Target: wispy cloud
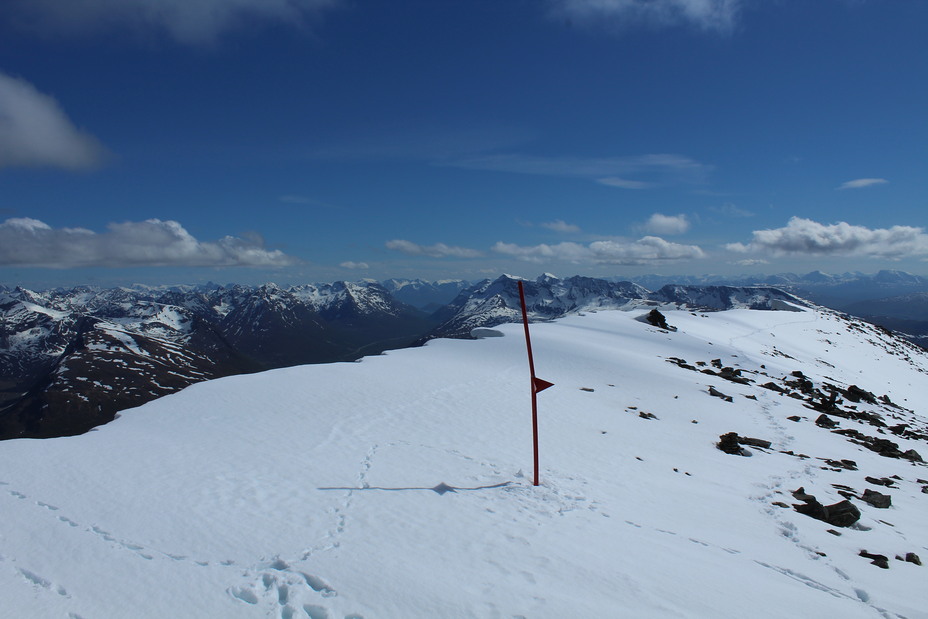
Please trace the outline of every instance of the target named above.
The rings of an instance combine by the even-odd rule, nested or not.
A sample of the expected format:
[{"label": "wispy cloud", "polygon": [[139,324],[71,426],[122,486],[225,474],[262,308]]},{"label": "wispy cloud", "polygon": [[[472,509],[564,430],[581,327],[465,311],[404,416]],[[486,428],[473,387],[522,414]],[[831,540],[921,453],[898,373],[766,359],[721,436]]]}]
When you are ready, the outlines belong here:
[{"label": "wispy cloud", "polygon": [[83,169],[95,167],[103,161],[106,152],[96,138],[76,127],[53,98],[40,92],[29,82],[0,73],[0,168],[15,166],[47,166],[71,169]]},{"label": "wispy cloud", "polygon": [[741,0],[552,0],[555,15],[591,25],[607,25],[613,27],[625,28],[642,25],[659,28],[683,25],[706,31],[725,33],[730,32],[738,22],[742,4]]},{"label": "wispy cloud", "polygon": [[0,224],[0,266],[64,268],[87,267],[192,266],[201,267],[275,267],[295,264],[300,261],[277,250],[270,251],[264,248],[262,239],[256,235],[249,239],[227,236],[214,242],[202,242],[193,237],[178,222],[152,219],[141,222],[110,223],[106,232],[97,233],[85,228],[53,228],[41,221],[29,218],[11,218]]},{"label": "wispy cloud", "polygon": [[417,244],[407,240],[396,239],[387,242],[385,245],[387,249],[398,251],[405,254],[413,256],[427,256],[437,258],[453,257],[456,258],[474,258],[482,256],[482,252],[473,249],[451,246],[442,243],[438,243],[427,246]]},{"label": "wispy cloud", "polygon": [[565,233],[577,233],[581,230],[579,226],[571,224],[569,224],[562,220],[557,220],[550,222],[546,222],[539,224],[540,226],[556,232]]},{"label": "wispy cloud", "polygon": [[369,269],[369,263],[363,262],[345,261],[347,262],[342,262],[339,266],[346,269],[357,270],[364,270]]},{"label": "wispy cloud", "polygon": [[671,216],[664,215],[660,213],[654,213],[644,225],[645,230],[654,234],[672,235],[685,233],[690,227],[690,222],[686,215],[682,214]]},{"label": "wispy cloud", "polygon": [[40,33],[90,34],[106,30],[132,30],[136,32],[166,34],[177,41],[188,44],[210,43],[226,31],[260,22],[275,22],[300,27],[321,11],[340,4],[342,0],[68,0],[5,0],[1,13],[6,13],[17,23]]},{"label": "wispy cloud", "polygon": [[477,156],[446,161],[442,165],[469,169],[537,175],[585,178],[610,186],[639,189],[661,184],[702,183],[713,167],[682,155],[665,153],[622,157],[594,158],[562,157],[551,157],[517,154],[497,154]]},{"label": "wispy cloud", "polygon": [[493,247],[493,251],[531,262],[540,263],[554,261],[562,261],[581,264],[640,265],[702,258],[706,255],[698,246],[673,243],[655,236],[647,236],[637,240],[625,242],[612,240],[596,241],[586,245],[568,242],[553,245],[543,244],[531,246],[520,246],[516,244],[497,242]]},{"label": "wispy cloud", "polygon": [[736,243],[726,246],[729,250],[742,253],[757,252],[777,255],[856,256],[890,259],[897,259],[928,255],[928,235],[921,227],[899,226],[883,229],[872,229],[843,222],[828,225],[798,217],[792,217],[784,228],[753,231],[753,240],[749,244]]},{"label": "wispy cloud", "polygon": [[888,183],[887,179],[877,178],[862,178],[845,182],[836,188],[837,190],[858,189],[875,185]]},{"label": "wispy cloud", "polygon": [[338,206],[324,202],[305,196],[293,194],[288,194],[279,196],[278,199],[281,203],[293,205],[301,205],[325,208],[339,208]]},{"label": "wispy cloud", "polygon": [[752,217],[756,214],[752,212],[737,206],[731,203],[727,203],[717,206],[710,206],[707,210],[727,217],[746,218]]},{"label": "wispy cloud", "polygon": [[627,189],[644,189],[652,187],[653,185],[646,182],[620,178],[616,177],[606,177],[597,179],[598,183],[609,186]]}]

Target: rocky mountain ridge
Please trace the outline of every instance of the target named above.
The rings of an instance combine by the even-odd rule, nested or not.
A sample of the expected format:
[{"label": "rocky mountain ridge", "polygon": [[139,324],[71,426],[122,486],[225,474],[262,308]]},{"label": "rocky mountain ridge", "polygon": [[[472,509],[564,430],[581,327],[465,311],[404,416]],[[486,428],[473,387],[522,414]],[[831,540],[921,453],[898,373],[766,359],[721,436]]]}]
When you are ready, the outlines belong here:
[{"label": "rocky mountain ridge", "polygon": [[[86,286],[38,292],[0,287],[0,438],[43,437],[77,434],[112,419],[117,412],[173,392],[200,381],[259,370],[310,363],[348,361],[440,337],[468,338],[473,330],[521,320],[516,277],[505,275],[466,287],[461,280],[430,283],[414,280],[343,282],[283,287],[274,284],[153,288],[143,287],[100,289]],[[809,306],[807,301],[771,286],[666,285],[653,292],[638,284],[577,276],[563,279],[547,274],[533,280],[523,280],[530,319],[535,321],[606,309],[641,310],[668,308],[711,311],[739,308],[778,310]],[[451,301],[430,315],[398,300],[446,298],[456,290],[461,290]]]},{"label": "rocky mountain ridge", "polygon": [[351,360],[389,348],[406,346],[431,324],[419,311],[398,302],[379,284],[338,283],[284,288],[271,284],[255,287],[241,286],[161,290],[118,288],[101,290],[88,287],[40,292],[19,288],[0,292],[0,438],[56,436],[81,433],[112,419],[118,410],[129,408],[203,380],[271,368],[310,363]]}]

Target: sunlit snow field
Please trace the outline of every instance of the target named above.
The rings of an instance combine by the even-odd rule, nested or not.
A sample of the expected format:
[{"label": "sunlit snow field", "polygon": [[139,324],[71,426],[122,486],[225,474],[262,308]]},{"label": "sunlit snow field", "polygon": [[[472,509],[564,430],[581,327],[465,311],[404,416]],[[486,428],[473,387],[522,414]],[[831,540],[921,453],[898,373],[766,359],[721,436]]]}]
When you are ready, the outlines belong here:
[{"label": "sunlit snow field", "polygon": [[[533,487],[529,378],[521,324],[496,327],[504,336],[473,341],[443,340],[350,363],[302,366],[205,382],[124,413],[114,422],[80,437],[0,442],[0,615],[12,617],[296,617],[327,618],[470,617],[928,617],[927,568],[893,558],[913,551],[928,560],[928,495],[920,491],[928,466],[881,456],[813,424],[818,414],[801,401],[758,386],[801,370],[814,384],[857,385],[903,408],[869,407],[882,415],[891,410],[924,428],[928,406],[928,357],[826,311],[788,312],[733,310],[715,313],[665,312],[676,333],[637,320],[642,312],[604,311],[531,326],[537,375],[556,384],[539,395],[541,486]],[[864,491],[866,477],[900,476],[889,510],[854,501],[863,514],[857,527],[840,529],[772,503],[798,503],[789,493],[801,486],[827,505],[842,500],[832,483]],[[716,358],[756,382],[747,386],[679,367],[668,358],[707,363]],[[715,448],[721,434],[731,432],[772,441],[772,449],[748,449],[752,457],[731,456]],[[861,549],[890,556],[890,570],[880,569],[858,554]],[[926,443],[887,435],[902,446],[928,458]],[[854,459],[859,470],[833,470],[822,459]],[[875,434],[875,427],[840,418],[841,426]],[[708,394],[710,385],[734,399],[731,403]]]}]

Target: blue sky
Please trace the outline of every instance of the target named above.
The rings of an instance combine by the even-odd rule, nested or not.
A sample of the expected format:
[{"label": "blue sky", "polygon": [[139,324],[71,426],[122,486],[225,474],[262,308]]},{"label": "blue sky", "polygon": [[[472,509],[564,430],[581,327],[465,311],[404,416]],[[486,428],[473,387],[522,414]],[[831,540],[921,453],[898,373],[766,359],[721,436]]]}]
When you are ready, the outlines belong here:
[{"label": "blue sky", "polygon": [[928,36],[928,2],[859,0],[395,0],[7,0],[0,7],[0,284],[28,285],[230,282],[287,284],[344,279],[403,277],[480,279],[504,272],[525,275],[725,274],[900,269],[928,275]]}]

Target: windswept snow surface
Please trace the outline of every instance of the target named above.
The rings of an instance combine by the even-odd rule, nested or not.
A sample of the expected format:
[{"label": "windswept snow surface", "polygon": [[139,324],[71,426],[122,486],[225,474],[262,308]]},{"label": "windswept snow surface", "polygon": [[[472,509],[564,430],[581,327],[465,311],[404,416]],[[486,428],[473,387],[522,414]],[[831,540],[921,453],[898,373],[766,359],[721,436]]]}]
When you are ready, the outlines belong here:
[{"label": "windswept snow surface", "polygon": [[[78,437],[0,442],[0,614],[11,617],[282,617],[286,618],[633,617],[928,617],[928,568],[894,558],[913,552],[928,560],[928,495],[920,491],[928,466],[882,456],[814,424],[817,415],[799,400],[759,386],[799,370],[816,384],[859,385],[900,405],[858,405],[923,429],[928,402],[927,357],[909,348],[893,348],[888,338],[868,327],[853,327],[833,313],[735,310],[708,314],[667,312],[673,333],[639,322],[637,312],[607,311],[532,326],[537,375],[556,384],[539,396],[541,485],[533,488],[529,382],[521,324],[496,327],[504,336],[473,340],[441,340],[353,363],[295,367],[201,383],[133,410],[97,430]],[[773,503],[798,503],[789,493],[802,486],[826,505],[842,500],[833,484],[890,493],[893,507],[881,510],[854,499],[863,514],[857,528],[837,528]],[[714,446],[729,431],[773,441],[770,450],[747,448],[753,457],[727,455]],[[719,359],[756,383],[740,384],[667,362],[672,356],[692,364]],[[927,457],[926,443],[886,433],[886,437]],[[863,549],[890,557],[890,569],[881,569],[857,554]],[[874,426],[835,417],[842,427],[881,437]],[[871,487],[863,478],[899,476],[895,488]],[[832,468],[822,458],[853,459],[859,470]],[[708,394],[709,386],[734,398],[732,403]]]}]

